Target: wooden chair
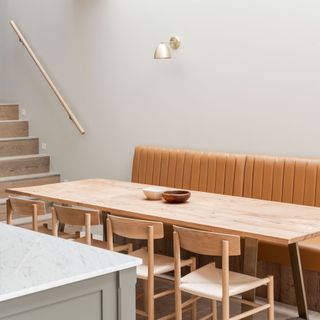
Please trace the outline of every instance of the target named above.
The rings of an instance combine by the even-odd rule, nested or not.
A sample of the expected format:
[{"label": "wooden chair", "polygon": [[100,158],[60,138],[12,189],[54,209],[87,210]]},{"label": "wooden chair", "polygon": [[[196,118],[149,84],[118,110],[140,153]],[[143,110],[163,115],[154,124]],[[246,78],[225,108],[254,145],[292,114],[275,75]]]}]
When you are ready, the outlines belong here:
[{"label": "wooden chair", "polygon": [[43,226],[39,226],[38,220],[38,216],[46,214],[46,206],[44,201],[28,198],[20,197],[15,197],[9,196],[6,203],[7,207],[7,224],[12,224],[13,216],[14,214],[32,217],[32,230],[41,232],[49,234],[51,232],[47,228]]},{"label": "wooden chair", "polygon": [[[100,211],[90,209],[82,208],[68,207],[64,206],[54,205],[52,208],[52,234],[55,236],[61,236],[61,232],[59,230],[59,223],[62,223],[66,225],[85,227],[85,236],[80,238],[80,233],[81,232],[77,231],[67,237],[66,233],[62,233],[62,237],[72,239],[77,242],[105,249],[108,249],[108,245],[106,241],[97,240],[92,238],[91,227],[95,225],[101,225],[101,215]],[[114,251],[121,252],[121,251],[132,252],[132,243],[122,245],[117,245]]]},{"label": "wooden chair", "polygon": [[[166,256],[158,254],[154,254],[154,239],[162,239],[164,236],[164,232],[163,223],[159,222],[133,219],[120,217],[109,215],[107,219],[107,236],[109,249],[113,251],[113,234],[128,238],[140,240],[147,240],[147,247],[142,248],[130,253],[130,255],[141,258],[143,261],[142,265],[137,267],[137,277],[144,281],[145,287],[145,311],[139,310],[136,311],[138,315],[147,317],[150,320],[154,320],[154,304],[155,300],[174,293],[174,289],[166,290],[156,294],[154,292],[154,281],[156,276],[159,276],[174,270],[174,261],[173,257]],[[195,259],[189,259],[180,262],[181,267],[186,266],[193,268],[195,265]],[[175,313],[159,318],[163,320],[166,319],[175,318]]]},{"label": "wooden chair", "polygon": [[[222,320],[239,320],[267,309],[268,320],[274,320],[274,298],[273,277],[269,277],[261,279],[243,274],[229,271],[229,256],[237,256],[241,254],[240,237],[238,236],[195,230],[174,226],[174,248],[175,272],[176,320],[182,320],[182,314],[181,291],[187,292],[187,293],[212,300],[212,312],[202,319],[217,319],[217,314],[216,301],[222,301]],[[214,263],[208,264],[182,277],[181,278],[180,248],[199,254],[222,257],[222,269],[216,268]],[[261,286],[267,286],[267,304],[259,304],[236,297],[244,292],[252,290]],[[229,307],[229,302],[230,300],[253,307],[250,310],[230,318]]]}]

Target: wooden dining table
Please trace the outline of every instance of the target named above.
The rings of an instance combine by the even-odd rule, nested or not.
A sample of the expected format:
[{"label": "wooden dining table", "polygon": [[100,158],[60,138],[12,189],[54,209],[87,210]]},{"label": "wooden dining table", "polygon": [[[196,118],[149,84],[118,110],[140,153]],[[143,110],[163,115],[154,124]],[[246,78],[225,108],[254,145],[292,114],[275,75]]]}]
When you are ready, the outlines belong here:
[{"label": "wooden dining table", "polygon": [[[191,191],[191,197],[186,203],[178,204],[169,204],[162,200],[156,201],[146,200],[142,190],[146,185],[114,180],[100,179],[89,179],[76,181],[37,186],[6,189],[9,194],[29,196],[56,203],[82,206],[103,211],[105,215],[109,213],[123,216],[160,221],[167,224],[176,225],[204,230],[239,235],[245,240],[243,272],[250,275],[256,275],[258,246],[259,241],[263,241],[288,246],[293,276],[299,317],[295,319],[308,319],[308,311],[298,242],[320,235],[320,208],[231,196],[203,192]],[[248,292],[245,298],[254,300],[254,292]]]}]

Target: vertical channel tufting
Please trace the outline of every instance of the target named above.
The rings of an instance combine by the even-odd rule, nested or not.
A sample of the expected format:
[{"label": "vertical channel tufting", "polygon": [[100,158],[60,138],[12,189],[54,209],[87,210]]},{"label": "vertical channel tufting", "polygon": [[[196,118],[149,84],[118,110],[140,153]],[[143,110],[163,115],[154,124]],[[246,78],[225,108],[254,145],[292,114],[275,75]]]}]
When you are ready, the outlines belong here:
[{"label": "vertical channel tufting", "polygon": [[281,202],[282,200],[283,190],[284,170],[285,160],[281,158],[276,158],[274,165],[273,176],[272,196],[271,200]]},{"label": "vertical channel tufting", "polygon": [[151,147],[137,146],[134,152],[132,172],[132,182],[144,183],[158,185],[239,196],[259,198],[267,200],[279,201],[320,207],[320,160],[310,160],[244,155],[238,155],[169,149]]},{"label": "vertical channel tufting", "polygon": [[225,180],[224,191],[223,193],[227,195],[232,195],[233,193],[234,181],[235,177],[235,173],[236,157],[233,155],[229,155],[231,154],[227,155],[226,160]]},{"label": "vertical channel tufting", "polygon": [[153,171],[153,175],[152,184],[156,185],[160,185],[160,181],[161,163],[161,155],[162,153],[160,149],[156,148],[154,148],[154,160]]},{"label": "vertical channel tufting", "polygon": [[184,169],[185,153],[187,153],[183,150],[178,150],[177,153],[176,172],[175,178],[175,182],[174,187],[177,188],[182,188],[183,186],[183,177]]},{"label": "vertical channel tufting", "polygon": [[246,156],[244,155],[236,155],[236,162],[234,178],[233,195],[236,196],[243,196],[244,177],[244,173],[246,160]]},{"label": "vertical channel tufting", "polygon": [[216,171],[216,179],[215,188],[214,192],[217,193],[222,194],[224,193],[225,177],[226,165],[226,161],[227,155],[225,154],[217,154]]},{"label": "vertical channel tufting", "polygon": [[208,158],[208,169],[207,188],[207,192],[215,192],[216,176],[216,168],[217,164],[216,163],[217,159],[215,154],[213,153],[209,153]]},{"label": "vertical channel tufting", "polygon": [[318,167],[317,173],[316,190],[315,202],[315,206],[320,207],[320,167]]},{"label": "vertical channel tufting", "polygon": [[253,175],[254,165],[255,159],[253,156],[249,155],[250,156],[247,156],[245,169],[244,178],[244,185],[243,196],[251,198],[252,197],[252,193]]},{"label": "vertical channel tufting", "polygon": [[315,161],[308,161],[306,168],[305,189],[303,203],[305,205],[314,206],[315,204],[316,191],[317,179],[317,174],[319,163]]},{"label": "vertical channel tufting", "polygon": [[177,155],[177,151],[175,150],[170,150],[169,155],[168,173],[167,184],[167,186],[172,187],[174,187],[175,183],[176,167]]},{"label": "vertical channel tufting", "polygon": [[182,188],[186,189],[190,189],[191,175],[192,166],[193,158],[193,152],[191,151],[187,151],[185,155],[184,168],[183,177]]},{"label": "vertical channel tufting", "polygon": [[147,157],[147,148],[142,148],[141,152],[140,153],[139,169],[138,182],[141,183],[145,183],[146,175]]},{"label": "vertical channel tufting", "polygon": [[160,178],[160,185],[163,186],[167,186],[168,169],[169,161],[169,151],[165,149],[163,149],[161,153],[161,161]]},{"label": "vertical channel tufting", "polygon": [[261,199],[267,200],[271,200],[272,198],[273,178],[274,168],[275,158],[267,157],[264,160],[264,170],[263,174],[262,191]]},{"label": "vertical channel tufting", "polygon": [[139,146],[138,146],[135,148],[133,160],[132,174],[131,181],[134,182],[138,182],[139,171],[140,155],[141,151],[141,147]]},{"label": "vertical channel tufting", "polygon": [[263,179],[264,161],[264,157],[256,157],[254,163],[253,177],[252,188],[252,197],[254,198],[261,199],[262,195],[262,185]]},{"label": "vertical channel tufting", "polygon": [[191,171],[190,188],[192,190],[199,190],[200,169],[201,152],[194,152],[193,154],[193,158]]},{"label": "vertical channel tufting", "polygon": [[154,157],[155,153],[154,148],[146,148],[147,152],[147,156],[146,171],[145,179],[144,183],[148,184],[152,184],[153,180],[154,159]]},{"label": "vertical channel tufting", "polygon": [[205,192],[207,189],[208,170],[208,167],[209,157],[207,153],[202,153],[201,155],[200,164],[200,168],[199,187],[199,191],[201,191]]},{"label": "vertical channel tufting", "polygon": [[304,194],[305,184],[305,180],[306,166],[307,162],[304,160],[299,160],[301,159],[297,160],[296,159],[295,166],[294,180],[293,195],[293,203],[296,204],[303,204]]},{"label": "vertical channel tufting", "polygon": [[283,189],[282,202],[291,203],[292,203],[293,199],[294,176],[295,170],[295,160],[290,159],[286,159],[285,162],[284,172]]}]

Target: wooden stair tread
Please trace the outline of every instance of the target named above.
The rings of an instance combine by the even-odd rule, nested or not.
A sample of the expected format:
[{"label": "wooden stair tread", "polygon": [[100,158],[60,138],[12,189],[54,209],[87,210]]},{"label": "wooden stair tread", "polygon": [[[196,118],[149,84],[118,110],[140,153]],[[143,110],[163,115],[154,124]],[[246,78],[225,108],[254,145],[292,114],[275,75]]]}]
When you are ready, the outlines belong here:
[{"label": "wooden stair tread", "polygon": [[19,108],[18,104],[15,104],[10,103],[6,104],[0,104],[0,120],[15,120],[19,119]]},{"label": "wooden stair tread", "polygon": [[46,154],[34,154],[30,155],[24,155],[5,157],[0,157],[0,176],[3,177],[11,176],[24,175],[39,173],[45,173],[49,171],[50,165],[50,156]]},{"label": "wooden stair tread", "polygon": [[40,139],[37,137],[29,136],[23,137],[24,136],[20,137],[2,137],[0,138],[0,142],[5,141],[14,141],[27,140],[31,140]]},{"label": "wooden stair tread", "polygon": [[60,174],[55,172],[47,172],[45,173],[39,173],[35,174],[21,175],[4,177],[0,177],[0,183],[5,182],[17,181],[34,179],[41,178],[56,176],[60,176]]},{"label": "wooden stair tread", "polygon": [[49,172],[35,174],[19,175],[14,176],[2,177],[0,179],[0,199],[4,199],[9,195],[6,193],[6,189],[9,188],[27,187],[28,186],[40,185],[60,182],[60,174],[53,172],[47,171]]},{"label": "wooden stair tread", "polygon": [[20,119],[8,119],[4,120],[0,120],[0,123],[6,123],[19,122],[17,123],[25,122],[29,122],[28,120]]},{"label": "wooden stair tread", "polygon": [[5,138],[0,138],[0,157],[6,157],[19,156],[26,155],[39,154],[39,138],[33,137],[3,137]]},{"label": "wooden stair tread", "polygon": [[25,120],[18,120],[20,119],[11,120],[3,119],[2,115],[0,118],[0,137],[20,137],[25,136],[26,138],[29,134],[29,122]]},{"label": "wooden stair tread", "polygon": [[55,172],[50,172],[50,156],[46,154],[39,154],[39,137],[29,136],[29,121],[25,119],[19,119],[19,104],[14,102],[8,102],[6,103],[0,103],[0,207],[3,208],[7,197],[6,189],[61,182],[60,181],[60,174]]},{"label": "wooden stair tread", "polygon": [[30,155],[24,155],[12,156],[4,157],[0,157],[0,162],[3,161],[12,160],[29,159],[36,158],[40,158],[51,157],[47,154],[32,154]]}]

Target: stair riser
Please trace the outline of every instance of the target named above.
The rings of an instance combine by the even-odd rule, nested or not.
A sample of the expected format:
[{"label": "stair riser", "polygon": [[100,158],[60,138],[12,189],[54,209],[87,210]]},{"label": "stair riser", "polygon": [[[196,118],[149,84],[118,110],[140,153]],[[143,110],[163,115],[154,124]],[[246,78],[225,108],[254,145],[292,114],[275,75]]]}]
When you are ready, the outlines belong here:
[{"label": "stair riser", "polygon": [[32,179],[21,180],[17,181],[7,182],[0,183],[0,198],[4,198],[8,196],[8,194],[4,191],[8,188],[14,188],[31,186],[47,184],[60,182],[60,176],[55,176],[47,177]]},{"label": "stair riser", "polygon": [[15,122],[0,122],[0,138],[19,137],[24,137],[28,136],[28,122],[26,121],[19,121]]},{"label": "stair riser", "polygon": [[7,104],[9,105],[0,105],[0,120],[18,120],[19,118],[19,106],[17,105],[13,105]]},{"label": "stair riser", "polygon": [[39,150],[39,139],[35,138],[36,139],[27,139],[7,141],[0,141],[0,157],[25,155],[36,154],[37,154]]},{"label": "stair riser", "polygon": [[48,156],[42,157],[16,159],[0,160],[0,177],[23,175],[38,173],[43,173],[49,171],[50,160]]}]

